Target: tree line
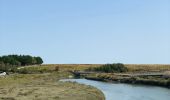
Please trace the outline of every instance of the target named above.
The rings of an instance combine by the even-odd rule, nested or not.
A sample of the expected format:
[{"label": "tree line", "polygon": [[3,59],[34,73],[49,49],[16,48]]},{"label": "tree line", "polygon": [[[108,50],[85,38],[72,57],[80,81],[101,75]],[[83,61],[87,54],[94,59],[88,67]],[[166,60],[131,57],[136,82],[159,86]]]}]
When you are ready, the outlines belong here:
[{"label": "tree line", "polygon": [[42,64],[43,62],[42,58],[40,57],[35,57],[28,55],[7,55],[3,56],[0,56],[0,67],[11,67],[24,66],[29,65]]}]

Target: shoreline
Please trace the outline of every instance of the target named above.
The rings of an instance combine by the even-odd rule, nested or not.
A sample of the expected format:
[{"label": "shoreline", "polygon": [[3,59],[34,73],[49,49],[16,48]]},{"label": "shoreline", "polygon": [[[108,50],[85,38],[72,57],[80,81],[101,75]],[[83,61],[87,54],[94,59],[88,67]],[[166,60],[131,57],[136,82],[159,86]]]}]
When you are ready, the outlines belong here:
[{"label": "shoreline", "polygon": [[135,78],[123,78],[111,79],[107,78],[109,79],[104,78],[94,77],[89,77],[87,76],[83,78],[86,78],[84,79],[98,81],[104,82],[115,83],[123,83],[135,85],[142,85],[153,86],[157,86],[166,88],[170,89],[170,81],[158,81],[142,79],[139,80]]}]

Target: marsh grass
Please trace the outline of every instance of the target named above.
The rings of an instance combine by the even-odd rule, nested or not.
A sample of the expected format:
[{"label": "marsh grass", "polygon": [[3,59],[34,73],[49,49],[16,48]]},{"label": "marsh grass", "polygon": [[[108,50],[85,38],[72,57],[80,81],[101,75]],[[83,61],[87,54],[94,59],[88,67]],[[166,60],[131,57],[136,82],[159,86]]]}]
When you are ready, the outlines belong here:
[{"label": "marsh grass", "polygon": [[[59,82],[59,80],[64,78],[68,78],[69,75],[73,75],[72,74],[66,71],[55,71],[48,73],[48,70],[47,73],[43,73],[25,74],[15,74],[9,75],[5,77],[0,77],[0,100],[50,100],[48,99],[53,100],[104,100],[104,95],[97,89],[93,87],[75,83],[76,82]],[[33,70],[37,70],[37,67],[36,69]]]},{"label": "marsh grass", "polygon": [[127,67],[129,71],[133,72],[134,71],[165,71],[170,70],[170,65],[160,64],[125,64],[125,67]]},{"label": "marsh grass", "polygon": [[[165,71],[170,70],[170,65],[168,64],[124,64],[125,68],[126,66],[129,72],[140,71]],[[44,66],[49,67],[53,69],[56,67],[54,66],[58,66],[59,68],[59,70],[67,71],[70,70],[86,70],[90,68],[92,69],[95,68],[99,67],[105,64],[51,64],[49,65],[41,65]]]}]

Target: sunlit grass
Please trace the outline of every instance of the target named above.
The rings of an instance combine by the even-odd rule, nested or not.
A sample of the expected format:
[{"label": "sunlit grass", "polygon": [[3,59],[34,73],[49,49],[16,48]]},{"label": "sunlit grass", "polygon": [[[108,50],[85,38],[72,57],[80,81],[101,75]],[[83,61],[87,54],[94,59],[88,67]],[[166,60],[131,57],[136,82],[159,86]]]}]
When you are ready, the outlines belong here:
[{"label": "sunlit grass", "polygon": [[125,67],[127,67],[129,71],[163,71],[170,70],[170,65],[158,64],[125,64]]}]

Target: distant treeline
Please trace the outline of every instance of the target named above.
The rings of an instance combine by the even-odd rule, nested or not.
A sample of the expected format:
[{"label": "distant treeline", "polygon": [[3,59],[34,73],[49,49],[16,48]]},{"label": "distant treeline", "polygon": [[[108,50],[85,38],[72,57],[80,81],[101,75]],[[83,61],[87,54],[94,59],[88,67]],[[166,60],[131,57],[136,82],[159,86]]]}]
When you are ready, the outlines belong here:
[{"label": "distant treeline", "polygon": [[9,55],[5,56],[0,56],[0,67],[9,67],[24,66],[29,65],[42,64],[43,62],[42,58],[40,57],[35,57],[28,55]]}]

